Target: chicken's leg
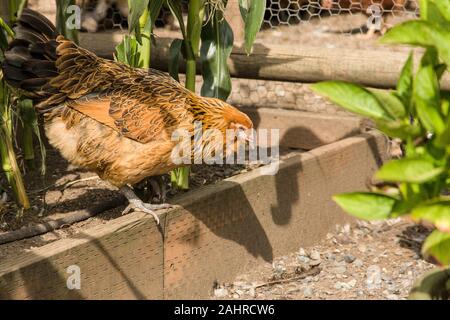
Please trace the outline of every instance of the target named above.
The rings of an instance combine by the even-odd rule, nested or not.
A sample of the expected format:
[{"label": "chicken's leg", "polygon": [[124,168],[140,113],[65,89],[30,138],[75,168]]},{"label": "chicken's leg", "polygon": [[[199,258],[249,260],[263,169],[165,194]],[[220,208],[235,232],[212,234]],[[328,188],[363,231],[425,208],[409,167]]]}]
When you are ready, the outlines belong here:
[{"label": "chicken's leg", "polygon": [[169,204],[155,204],[145,203],[134,193],[133,189],[128,186],[123,186],[120,190],[125,196],[129,200],[129,204],[123,212],[122,214],[127,214],[132,210],[139,211],[150,214],[153,216],[157,224],[160,224],[159,218],[155,210],[166,209],[172,206]]}]

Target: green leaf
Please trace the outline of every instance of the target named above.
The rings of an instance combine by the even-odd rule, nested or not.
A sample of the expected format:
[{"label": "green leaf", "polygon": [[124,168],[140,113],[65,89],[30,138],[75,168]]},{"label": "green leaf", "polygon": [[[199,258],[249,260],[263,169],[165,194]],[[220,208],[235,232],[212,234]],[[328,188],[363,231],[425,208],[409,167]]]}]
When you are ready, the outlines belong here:
[{"label": "green leaf", "polygon": [[225,19],[220,20],[214,16],[202,30],[201,60],[202,64],[202,73],[204,81],[203,85],[201,89],[201,95],[209,97],[215,97],[223,100],[227,99],[231,91],[231,80],[227,61],[231,53],[233,44],[233,33],[231,28]]},{"label": "green leaf", "polygon": [[167,4],[171,12],[176,18],[178,21],[183,38],[183,39],[187,39],[186,28],[183,17],[182,10],[181,2],[178,0],[167,0]]},{"label": "green leaf", "polygon": [[439,7],[440,3],[447,1],[445,0],[438,0],[437,2],[431,1],[428,2],[428,5],[427,16],[428,14],[427,21],[437,25],[442,25],[447,23],[446,17],[442,14],[445,13],[441,11]]},{"label": "green leaf", "polygon": [[239,0],[239,7],[241,15],[242,18],[244,22],[246,22],[248,14],[250,2],[250,0]]},{"label": "green leaf", "polygon": [[250,54],[252,50],[253,44],[260,29],[264,19],[265,9],[266,2],[259,0],[239,0],[239,5],[242,17],[245,23],[245,46],[247,54]]},{"label": "green leaf", "polygon": [[[450,0],[431,0],[428,5],[429,9],[431,3],[439,10],[441,15],[449,22],[450,22]],[[428,16],[431,18],[434,18],[432,17]]]},{"label": "green leaf", "polygon": [[380,180],[391,182],[425,183],[435,178],[444,172],[444,168],[437,167],[431,162],[427,160],[418,158],[414,159],[404,158],[406,159],[394,160],[390,161],[383,165],[381,169],[376,173],[375,177]]},{"label": "green leaf", "polygon": [[444,26],[436,25],[430,22],[422,20],[413,20],[402,23],[396,26],[391,29],[381,38],[380,42],[387,44],[393,43],[394,44],[406,44],[425,47],[435,47],[438,51],[439,55],[447,65],[450,65],[450,30]]},{"label": "green leaf", "polygon": [[435,230],[428,236],[424,243],[422,247],[422,253],[427,257],[432,257],[437,260],[440,264],[448,266],[450,263],[450,233],[442,232],[438,230]]},{"label": "green leaf", "polygon": [[398,96],[406,107],[408,112],[410,111],[411,101],[413,89],[413,74],[414,70],[413,69],[414,65],[413,58],[413,53],[411,53],[408,58],[408,59],[403,67],[396,87]]},{"label": "green leaf", "polygon": [[311,89],[317,93],[328,98],[333,102],[339,105],[349,111],[376,120],[394,120],[384,109],[376,97],[368,90],[358,85],[341,81],[325,81],[312,85]]},{"label": "green leaf", "polygon": [[415,124],[411,124],[404,120],[397,120],[393,121],[393,120],[386,121],[378,120],[380,121],[375,121],[377,129],[378,129],[387,135],[392,138],[399,138],[403,140],[406,140],[410,138],[415,138],[421,135],[422,132],[420,127]]},{"label": "green leaf", "polygon": [[116,61],[120,61],[133,67],[142,67],[140,64],[140,58],[139,45],[136,39],[131,36],[125,35],[121,43],[116,46],[116,52],[115,57]]},{"label": "green leaf", "polygon": [[[129,14],[128,21],[129,31],[134,33],[138,43],[142,44],[141,36],[140,31],[140,19],[147,9],[149,4],[149,0],[128,0]],[[152,0],[152,2],[160,2],[162,1],[156,0]]]},{"label": "green leaf", "polygon": [[69,10],[69,6],[75,5],[75,0],[59,0],[55,2],[57,6],[56,19],[56,30],[66,38],[78,44],[78,29],[71,27],[69,28],[67,24],[69,17],[71,17],[73,13]]},{"label": "green leaf", "polygon": [[440,113],[440,101],[439,84],[436,73],[433,66],[428,65],[420,68],[416,75],[414,83],[414,93],[413,93],[416,105],[416,111],[419,119],[427,131],[439,134],[443,132],[445,128],[445,124],[442,116]]},{"label": "green leaf", "polygon": [[4,30],[10,37],[14,37],[14,33],[12,29],[7,25],[1,17],[0,18],[0,28]]},{"label": "green leaf", "polygon": [[383,107],[393,118],[398,119],[403,119],[406,115],[406,111],[404,106],[401,100],[393,93],[385,90],[373,89],[368,90],[376,97]]},{"label": "green leaf", "polygon": [[333,196],[334,201],[346,212],[358,218],[370,220],[378,220],[385,219],[389,217],[397,200],[384,194],[364,192],[356,192],[354,193],[346,193]]},{"label": "green leaf", "polygon": [[166,0],[151,0],[149,3],[148,7],[150,14],[150,20],[151,22],[150,27],[150,31],[152,31],[156,21],[160,13],[161,9],[163,5]]},{"label": "green leaf", "polygon": [[433,25],[426,21],[420,20],[411,20],[413,21],[408,21],[395,26],[387,31],[383,37],[381,37],[380,42],[387,44],[407,44],[419,46],[433,46],[434,44],[431,34],[434,32]]},{"label": "green leaf", "polygon": [[435,268],[419,278],[414,285],[407,299],[414,300],[448,300],[449,296],[450,273],[450,269],[445,269]]},{"label": "green leaf", "polygon": [[179,39],[174,39],[170,46],[169,51],[169,60],[168,71],[169,73],[172,77],[173,78],[179,82],[179,58],[181,50],[183,44],[183,40]]},{"label": "green leaf", "polygon": [[[187,28],[187,39],[188,45],[186,50],[192,50],[193,56],[197,57],[199,53],[200,44],[200,40],[202,31],[204,16],[205,9],[204,5],[204,1],[196,0],[191,0],[189,3],[188,17]],[[223,14],[219,11],[216,11],[216,15]],[[218,18],[221,20],[222,16]]]},{"label": "green leaf", "polygon": [[[29,99],[20,99],[19,104],[20,113],[20,117],[24,124],[24,126],[28,126],[37,138],[39,143],[41,158],[41,168],[40,170],[42,175],[44,175],[46,170],[46,165],[45,167],[46,159],[46,151],[45,146],[42,140],[37,117],[33,104],[33,101]],[[33,148],[32,141],[30,141],[31,145],[27,147]]]},{"label": "green leaf", "polygon": [[401,201],[397,202],[393,210],[393,216],[395,217],[407,214],[410,214],[411,210],[419,204],[424,200],[426,196],[423,190],[423,186],[419,184],[405,183],[400,183],[399,188],[401,195]]},{"label": "green leaf", "polygon": [[415,208],[411,213],[412,218],[418,220],[424,220],[433,223],[440,231],[450,233],[450,200],[442,200],[442,199],[425,203]]}]

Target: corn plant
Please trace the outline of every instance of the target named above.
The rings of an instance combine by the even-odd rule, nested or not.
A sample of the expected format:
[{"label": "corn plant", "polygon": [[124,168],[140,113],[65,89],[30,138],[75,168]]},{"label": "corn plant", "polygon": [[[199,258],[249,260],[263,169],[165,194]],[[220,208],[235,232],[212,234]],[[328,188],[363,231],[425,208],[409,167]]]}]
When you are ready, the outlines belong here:
[{"label": "corn plant", "polygon": [[[130,12],[129,19],[129,27],[130,35],[125,36],[123,40],[116,49],[116,59],[137,67],[147,68],[150,64],[150,54],[151,36],[153,27],[162,7],[167,7],[178,21],[183,39],[174,39],[169,49],[169,73],[174,79],[179,80],[179,60],[182,55],[186,65],[186,74],[185,87],[194,92],[197,72],[197,60],[201,61],[201,72],[204,81],[201,90],[203,96],[214,97],[226,100],[231,92],[231,80],[227,60],[231,53],[233,44],[233,31],[223,16],[227,5],[227,0],[189,0],[187,22],[184,22],[180,0],[139,0],[137,1],[129,1]],[[245,22],[245,48],[250,54],[253,43],[262,23],[265,9],[265,1],[257,0],[239,0],[242,18]],[[173,171],[171,175],[172,184],[181,189],[188,189],[189,168],[181,168]]]},{"label": "corn plant", "polygon": [[66,38],[78,44],[78,31],[75,27],[68,24],[68,22],[75,22],[71,19],[73,14],[76,14],[76,12],[73,12],[69,9],[74,8],[76,0],[56,0],[56,30]]},{"label": "corn plant", "polygon": [[[30,205],[26,192],[20,168],[18,164],[14,147],[14,139],[15,131],[13,125],[14,112],[12,106],[12,102],[13,98],[9,89],[3,79],[3,74],[0,77],[0,155],[2,171],[5,175],[17,202],[23,209],[28,209]],[[0,64],[4,59],[6,50],[8,46],[8,40],[14,37],[14,34],[10,27],[0,17]],[[24,7],[17,1],[8,1],[8,18],[11,24],[16,20],[18,14],[18,10]]]},{"label": "corn plant", "polygon": [[381,182],[388,182],[382,187],[376,187],[370,192],[357,192],[337,195],[333,198],[342,208],[350,214],[362,219],[384,219],[408,215],[414,220],[432,222],[436,228],[424,242],[422,249],[424,255],[433,259],[443,266],[450,266],[450,198],[448,194],[450,183],[450,92],[440,88],[440,80],[450,65],[450,0],[423,0],[421,4],[421,20],[409,21],[396,26],[390,30],[382,37],[381,42],[387,44],[404,44],[423,47],[425,51],[415,71],[412,53],[403,68],[398,81],[396,90],[390,92],[364,88],[358,85],[337,81],[324,82],[313,85],[313,89],[349,111],[373,120],[379,130],[393,138],[401,139],[404,147],[404,158],[387,162],[376,173],[375,178]]}]

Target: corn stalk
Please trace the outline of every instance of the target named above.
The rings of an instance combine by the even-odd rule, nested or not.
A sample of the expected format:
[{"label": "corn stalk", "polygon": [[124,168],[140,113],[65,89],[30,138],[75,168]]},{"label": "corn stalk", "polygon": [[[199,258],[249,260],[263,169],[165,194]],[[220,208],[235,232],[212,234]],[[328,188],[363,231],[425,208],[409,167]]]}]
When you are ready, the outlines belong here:
[{"label": "corn stalk", "polygon": [[[12,113],[10,94],[10,92],[3,79],[3,75],[1,75],[0,80],[0,153],[1,167],[12,190],[17,203],[24,209],[28,209],[30,205],[26,192],[19,166],[17,162],[16,156],[13,145],[13,136]],[[0,17],[0,62],[2,62],[4,58],[4,52],[8,45],[8,37],[12,37],[14,36],[13,32],[5,22]],[[8,18],[15,18],[16,14],[10,14]]]}]

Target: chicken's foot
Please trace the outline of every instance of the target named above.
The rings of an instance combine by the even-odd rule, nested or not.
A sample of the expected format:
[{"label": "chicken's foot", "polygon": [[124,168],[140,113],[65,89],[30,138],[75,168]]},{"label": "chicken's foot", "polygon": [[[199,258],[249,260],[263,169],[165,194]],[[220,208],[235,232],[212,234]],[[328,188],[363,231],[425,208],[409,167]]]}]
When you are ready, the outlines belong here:
[{"label": "chicken's foot", "polygon": [[162,209],[167,209],[173,207],[169,204],[155,204],[145,203],[134,193],[133,189],[128,186],[123,186],[120,190],[128,200],[129,204],[121,214],[126,214],[133,210],[135,211],[139,211],[150,214],[153,216],[159,226],[160,222],[158,215],[155,211]]}]

